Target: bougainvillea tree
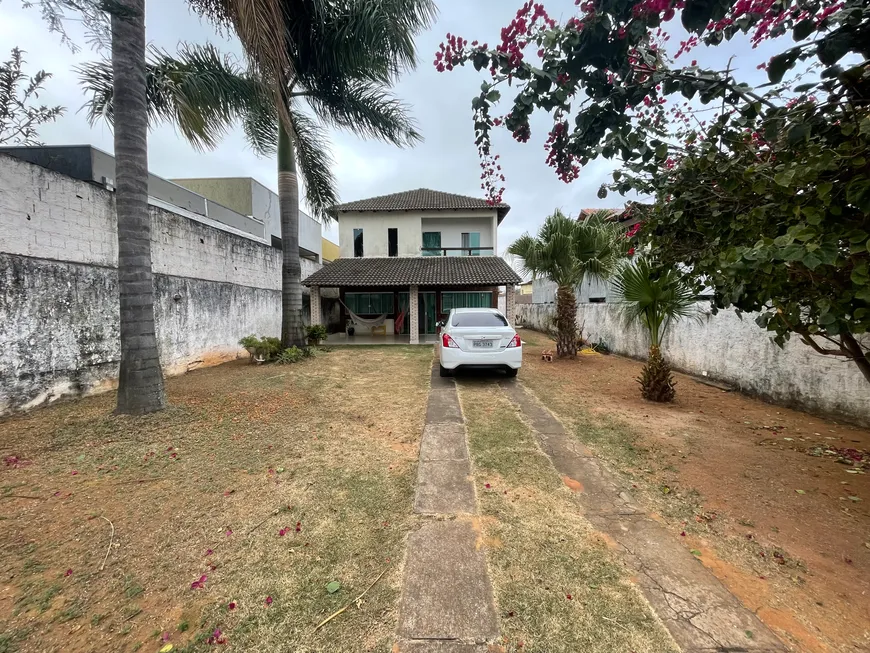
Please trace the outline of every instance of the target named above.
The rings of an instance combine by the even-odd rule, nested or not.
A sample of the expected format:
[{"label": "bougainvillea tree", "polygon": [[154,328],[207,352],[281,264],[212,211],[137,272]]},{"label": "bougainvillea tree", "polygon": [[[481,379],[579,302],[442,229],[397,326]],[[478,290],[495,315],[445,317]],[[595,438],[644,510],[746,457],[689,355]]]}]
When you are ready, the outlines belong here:
[{"label": "bougainvillea tree", "polygon": [[[472,103],[476,140],[484,171],[484,187],[491,201],[500,201],[504,181],[491,145],[492,130],[505,127],[520,143],[530,140],[530,115],[544,111],[554,120],[546,141],[546,162],[565,183],[582,178],[582,167],[597,158],[613,159],[621,164],[601,196],[612,190],[654,198],[638,235],[659,265],[679,266],[695,285],[713,289],[715,307],[757,312],[757,320],[781,345],[794,333],[818,352],[852,359],[870,382],[867,333],[870,328],[870,127],[870,7],[867,0],[577,0],[577,14],[560,23],[552,19],[541,4],[527,1],[493,47],[450,34],[435,56],[439,71],[469,64],[488,76]],[[769,83],[756,87],[738,78],[729,59],[716,69],[701,67],[691,58],[693,48],[715,46],[746,34],[752,48],[766,41],[779,52],[757,66],[766,70]],[[502,109],[501,94],[509,88],[514,98]],[[669,32],[678,33],[677,21],[688,36],[671,40]]]}]

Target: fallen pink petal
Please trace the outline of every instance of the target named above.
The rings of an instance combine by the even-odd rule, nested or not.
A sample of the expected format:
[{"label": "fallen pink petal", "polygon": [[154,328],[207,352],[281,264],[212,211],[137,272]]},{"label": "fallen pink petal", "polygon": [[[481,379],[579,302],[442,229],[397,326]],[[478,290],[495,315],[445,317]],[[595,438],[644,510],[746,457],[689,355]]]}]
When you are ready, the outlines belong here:
[{"label": "fallen pink petal", "polygon": [[67,569],[64,575],[67,577],[71,576],[73,574],[73,570],[70,568],[71,569]]},{"label": "fallen pink petal", "polygon": [[236,608],[236,604],[234,601],[230,601],[232,602],[229,602],[228,607],[229,610],[233,610]]},{"label": "fallen pink petal", "polygon": [[273,602],[273,600],[271,596],[267,596],[265,602],[265,603],[267,606],[271,606]]},{"label": "fallen pink petal", "polygon": [[207,575],[202,575],[199,580],[195,581],[191,584],[191,589],[199,589],[204,588],[204,585],[207,580]]}]

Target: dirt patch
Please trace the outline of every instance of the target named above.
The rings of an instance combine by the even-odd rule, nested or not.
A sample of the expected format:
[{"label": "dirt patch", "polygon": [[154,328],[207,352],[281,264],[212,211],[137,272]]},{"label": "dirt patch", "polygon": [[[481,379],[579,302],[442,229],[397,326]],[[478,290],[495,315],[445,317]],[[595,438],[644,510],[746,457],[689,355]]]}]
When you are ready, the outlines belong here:
[{"label": "dirt patch", "polygon": [[[280,650],[290,642],[301,651],[388,650],[394,631],[404,537],[411,527],[415,463],[428,387],[431,352],[420,348],[336,351],[292,366],[253,366],[242,360],[166,380],[170,409],[140,418],[112,416],[113,394],[60,403],[0,421],[0,567],[4,580],[0,593],[0,651],[158,650],[166,639],[178,652],[206,649],[210,638],[227,642],[238,650]],[[359,593],[386,567],[386,574],[359,608],[354,607],[313,636],[313,626]],[[326,582],[340,581],[339,592],[326,592]]]},{"label": "dirt patch", "polygon": [[870,643],[870,471],[865,469],[870,442],[870,431],[714,388],[677,374],[677,402],[667,406],[642,401],[636,382],[642,363],[615,356],[583,356],[574,361],[541,362],[539,354],[551,341],[541,334],[523,331],[527,352],[519,379],[579,434],[579,438],[626,475],[652,511],[658,511],[689,549],[714,550],[722,564],[709,568],[795,650],[822,651],[866,651]]}]

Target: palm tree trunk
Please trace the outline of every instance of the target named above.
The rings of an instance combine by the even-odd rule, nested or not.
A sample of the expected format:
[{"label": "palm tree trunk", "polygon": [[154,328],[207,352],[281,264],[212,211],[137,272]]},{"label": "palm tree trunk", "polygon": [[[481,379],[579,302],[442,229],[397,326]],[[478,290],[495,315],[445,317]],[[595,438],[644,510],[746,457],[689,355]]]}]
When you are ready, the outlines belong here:
[{"label": "palm tree trunk", "polygon": [[111,17],[112,41],[112,62],[114,78],[114,144],[116,163],[115,181],[118,240],[118,270],[120,305],[120,339],[121,355],[116,412],[126,414],[142,414],[164,409],[165,396],[155,331],[151,253],[151,228],[147,202],[148,185],[145,44],[145,0],[115,0],[116,4]]},{"label": "palm tree trunk", "polygon": [[577,349],[576,310],[576,297],[573,287],[561,286],[557,288],[556,299],[557,356],[575,358]]},{"label": "palm tree trunk", "polygon": [[304,328],[302,314],[301,264],[299,258],[299,207],[298,186],[293,138],[285,128],[283,122],[279,120],[278,141],[278,191],[281,222],[282,254],[282,321],[281,338],[283,347],[305,346]]}]

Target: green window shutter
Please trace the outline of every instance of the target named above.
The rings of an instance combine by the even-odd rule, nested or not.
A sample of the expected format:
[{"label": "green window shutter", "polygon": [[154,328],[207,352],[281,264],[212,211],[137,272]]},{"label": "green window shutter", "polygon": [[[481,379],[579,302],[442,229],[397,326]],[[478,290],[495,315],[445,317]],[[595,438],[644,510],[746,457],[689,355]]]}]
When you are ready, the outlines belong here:
[{"label": "green window shutter", "polygon": [[469,245],[472,249],[471,254],[473,256],[480,256],[480,232],[470,232],[469,235]]},{"label": "green window shutter", "polygon": [[441,246],[441,232],[422,232],[422,246],[424,251],[421,253],[425,256],[440,256],[442,252],[433,250],[440,250]]}]

